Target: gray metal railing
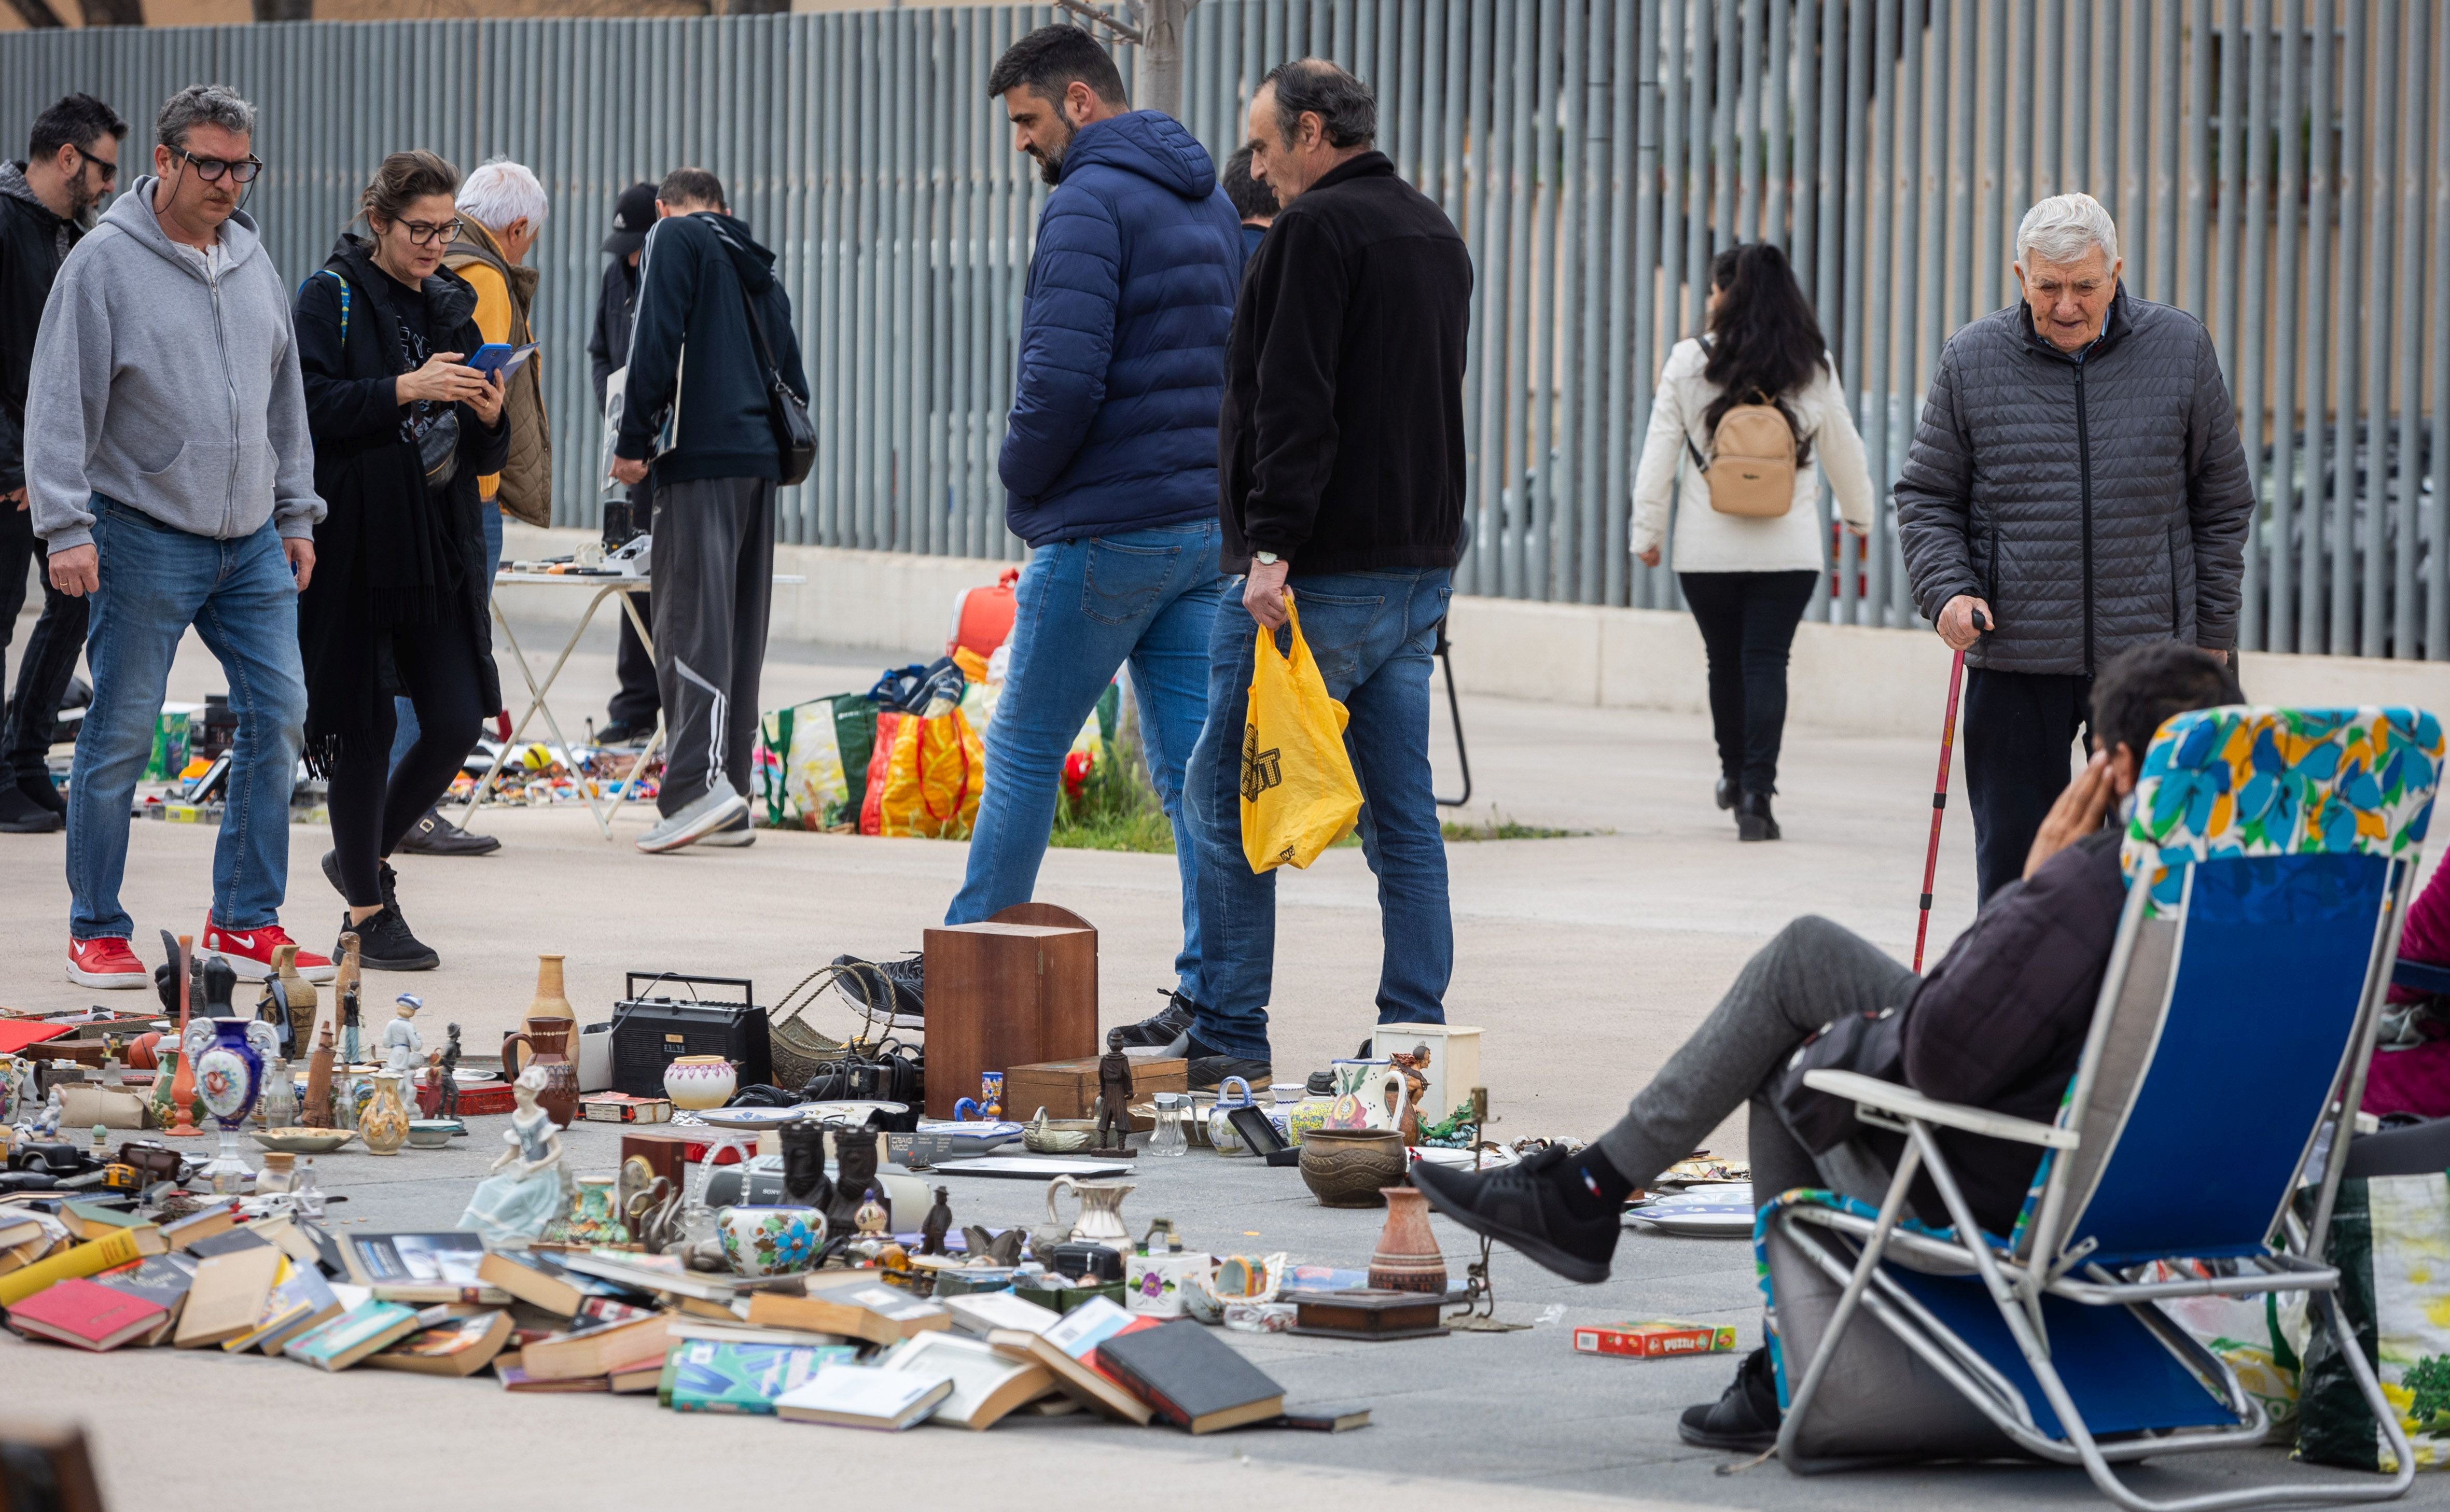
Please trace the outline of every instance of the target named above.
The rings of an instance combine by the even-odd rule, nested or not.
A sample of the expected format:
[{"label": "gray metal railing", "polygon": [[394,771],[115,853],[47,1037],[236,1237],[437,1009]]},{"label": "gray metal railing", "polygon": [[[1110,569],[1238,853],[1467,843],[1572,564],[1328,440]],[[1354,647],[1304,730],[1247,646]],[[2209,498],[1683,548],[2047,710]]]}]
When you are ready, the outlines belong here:
[{"label": "gray metal railing", "polygon": [[[2083,187],[2120,217],[2129,290],[2204,317],[2231,376],[2264,504],[2247,567],[2246,644],[2278,649],[2450,658],[2450,571],[2442,514],[2450,352],[2450,25],[2433,0],[1202,0],[1187,27],[1185,119],[1221,159],[1266,68],[1304,51],[1337,58],[1377,87],[1385,150],[1467,233],[1478,274],[1466,407],[1472,436],[1467,591],[1636,606],[1676,606],[1673,564],[1645,570],[1625,552],[1628,487],[1659,363],[1700,319],[1708,257],[1738,238],[1782,241],[1818,303],[1885,494],[1942,343],[1967,319],[2011,300],[2013,224],[2033,197]],[[250,205],[293,281],[319,264],[382,152],[429,145],[466,166],[501,152],[533,165],[554,199],[537,258],[560,522],[593,522],[598,426],[585,356],[610,203],[625,184],[695,162],[724,176],[737,209],[780,254],[809,368],[822,445],[818,473],[784,499],[784,533],[799,542],[1014,557],[995,475],[1034,219],[1043,191],[981,87],[996,53],[1051,10],[979,7],[688,20],[481,20],[0,33],[0,129],[68,88],[92,88],[140,124],[177,85],[219,78],[261,104],[266,173]],[[1839,540],[1820,612],[1844,623],[1914,622],[1886,500],[1868,550]]]}]

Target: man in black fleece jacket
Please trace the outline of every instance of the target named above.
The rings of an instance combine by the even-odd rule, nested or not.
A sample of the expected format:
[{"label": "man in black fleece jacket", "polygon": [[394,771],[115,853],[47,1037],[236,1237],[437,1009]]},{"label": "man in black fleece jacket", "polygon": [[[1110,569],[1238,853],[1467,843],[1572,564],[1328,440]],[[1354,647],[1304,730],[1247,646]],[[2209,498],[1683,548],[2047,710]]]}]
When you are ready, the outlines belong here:
[{"label": "man in black fleece jacket", "polygon": [[[2176,713],[2244,701],[2223,658],[2169,641],[2132,647],[2107,663],[2093,690],[2095,754],[2055,804],[2031,845],[2022,879],[2001,888],[1927,977],[1919,978],[1861,937],[1817,916],[1796,920],[1748,962],[1719,1004],[1608,1132],[1579,1153],[1553,1150],[1485,1176],[1421,1165],[1411,1177],[1440,1212],[1577,1282],[1605,1279],[1624,1197],[1685,1156],[1712,1128],[1749,1100],[1753,1191],[1763,1202],[1796,1187],[1824,1186],[1876,1202],[1886,1189],[1901,1141],[1876,1133],[1814,1154],[1786,1125],[1767,1093],[1798,1046],[1840,1018],[1896,1008],[1903,1015],[1903,1082],[1933,1097],[2045,1123],[2053,1119],[2085,1043],[2126,899],[2116,818],[2156,729]],[[2040,1157],[2034,1146],[1945,1131],[1937,1139],[1977,1220],[1997,1234],[2012,1230]],[[1764,1353],[1757,1351],[1721,1403],[1689,1408],[1679,1430],[1688,1443],[1758,1451],[1774,1442],[1779,1417]],[[1949,1221],[1927,1178],[1915,1189],[1914,1207],[1928,1221]]]},{"label": "man in black fleece jacket", "polygon": [[1179,1043],[1194,1089],[1241,1076],[1254,1089],[1269,1085],[1274,871],[1254,874],[1242,845],[1241,803],[1281,776],[1273,753],[1249,745],[1247,696],[1258,630],[1277,631],[1294,607],[1330,694],[1348,708],[1347,744],[1365,800],[1358,824],[1367,858],[1379,882],[1385,948],[1375,1013],[1378,1023],[1440,1022],[1453,958],[1446,867],[1427,754],[1431,652],[1461,544],[1464,460],[1461,390],[1472,275],[1468,251],[1450,221],[1372,148],[1377,107],[1367,87],[1333,64],[1306,58],[1276,68],[1254,95],[1249,114],[1252,176],[1284,206],[1247,268],[1227,347],[1227,380],[1218,431],[1223,572],[1233,575],[1212,630],[1208,719],[1187,773],[1186,810],[1198,847],[1201,988],[1192,1028]]},{"label": "man in black fleece jacket", "polygon": [[[659,690],[671,744],[658,801],[662,821],[638,842],[640,850],[661,854],[715,836],[717,843],[746,843],[751,839],[747,800],[759,711],[758,692],[770,606],[775,495],[783,465],[757,334],[761,330],[779,375],[804,401],[807,394],[788,296],[772,274],[773,258],[729,211],[720,180],[701,167],[669,173],[657,192],[658,218],[643,252],[613,476],[635,487],[653,470],[652,629]],[[669,448],[656,455],[658,429],[676,408]]]}]

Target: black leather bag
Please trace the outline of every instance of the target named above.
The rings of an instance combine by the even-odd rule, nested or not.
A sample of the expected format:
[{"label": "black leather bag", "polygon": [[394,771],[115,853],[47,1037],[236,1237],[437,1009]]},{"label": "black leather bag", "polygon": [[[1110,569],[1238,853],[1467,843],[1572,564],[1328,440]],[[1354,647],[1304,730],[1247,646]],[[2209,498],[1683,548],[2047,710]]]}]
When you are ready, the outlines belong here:
[{"label": "black leather bag", "polygon": [[1783,1123],[1811,1153],[1818,1155],[1868,1132],[1856,1115],[1854,1101],[1806,1087],[1803,1076],[1813,1070],[1851,1071],[1904,1085],[1902,1038],[1905,1016],[1894,1006],[1871,1013],[1851,1014],[1825,1026],[1797,1049],[1773,1079],[1773,1101]]},{"label": "black leather bag", "polygon": [[845,1048],[841,1057],[819,1063],[814,1076],[799,1090],[801,1101],[883,1100],[903,1103],[906,1109],[902,1115],[883,1116],[881,1127],[892,1133],[915,1132],[924,1099],[923,1055],[889,1037],[873,1045],[855,1043]]},{"label": "black leather bag", "polygon": [[793,486],[805,480],[813,469],[817,442],[807,404],[781,376],[772,357],[761,311],[743,284],[742,289],[747,316],[768,393],[769,419],[774,431],[781,469],[780,486]]}]

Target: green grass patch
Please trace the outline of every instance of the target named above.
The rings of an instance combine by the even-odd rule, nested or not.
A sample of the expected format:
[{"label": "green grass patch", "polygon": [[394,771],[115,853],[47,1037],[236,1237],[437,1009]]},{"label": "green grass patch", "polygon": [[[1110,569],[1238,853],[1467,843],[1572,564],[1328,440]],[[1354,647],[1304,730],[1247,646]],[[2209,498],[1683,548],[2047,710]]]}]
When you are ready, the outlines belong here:
[{"label": "green grass patch", "polygon": [[1173,855],[1176,848],[1172,826],[1150,782],[1138,742],[1118,739],[1110,743],[1106,757],[1094,766],[1078,798],[1060,792],[1049,843],[1053,847]]},{"label": "green grass patch", "polygon": [[1489,841],[1542,840],[1577,837],[1595,833],[1591,831],[1531,825],[1509,820],[1501,814],[1494,814],[1486,822],[1466,824],[1449,821],[1441,824],[1442,837],[1449,843]]}]

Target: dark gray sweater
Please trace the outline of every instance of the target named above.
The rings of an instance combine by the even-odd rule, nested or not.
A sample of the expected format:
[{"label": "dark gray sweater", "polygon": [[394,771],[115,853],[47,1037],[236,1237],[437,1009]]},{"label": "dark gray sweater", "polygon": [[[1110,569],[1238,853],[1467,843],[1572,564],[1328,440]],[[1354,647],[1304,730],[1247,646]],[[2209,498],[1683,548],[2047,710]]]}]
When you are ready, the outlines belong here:
[{"label": "dark gray sweater", "polygon": [[2190,314],[2129,297],[2120,288],[2099,339],[2077,360],[2039,337],[2022,301],[1963,326],[1946,345],[1895,494],[1902,547],[1917,606],[1934,619],[1956,594],[1980,595],[1992,605],[1997,628],[1967,654],[1969,665],[2023,672],[2091,674],[2119,649],[2167,638],[2224,650],[2235,645],[2243,549],[2255,503],[2231,401],[2208,333]]}]

